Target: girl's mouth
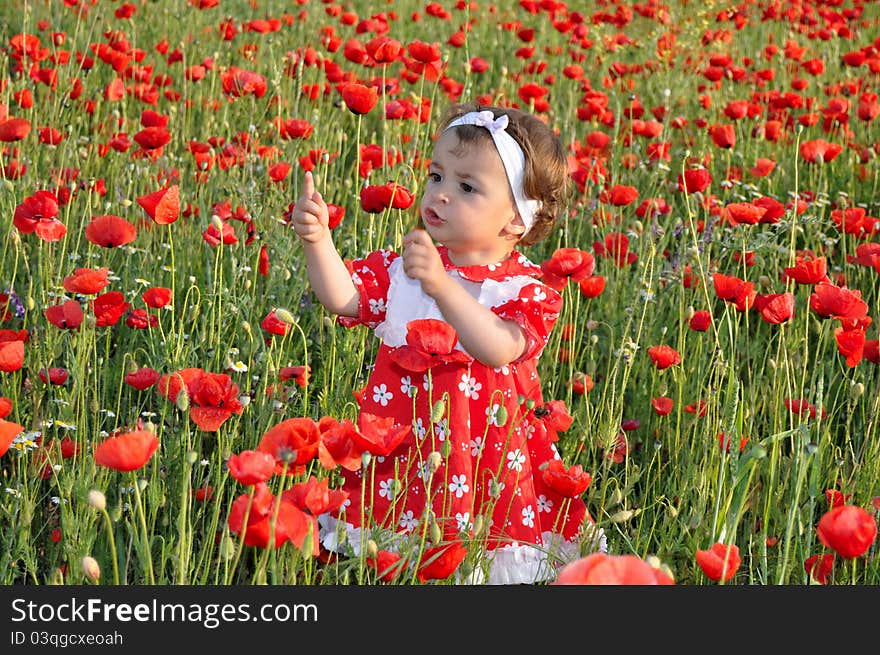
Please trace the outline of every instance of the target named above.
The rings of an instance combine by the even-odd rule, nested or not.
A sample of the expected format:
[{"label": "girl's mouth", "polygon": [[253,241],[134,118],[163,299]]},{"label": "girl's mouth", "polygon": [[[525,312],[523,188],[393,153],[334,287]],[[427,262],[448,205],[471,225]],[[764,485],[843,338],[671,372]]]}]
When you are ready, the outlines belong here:
[{"label": "girl's mouth", "polygon": [[441,218],[430,208],[426,208],[422,213],[422,217],[425,223],[432,226],[437,226],[442,225],[445,221]]}]

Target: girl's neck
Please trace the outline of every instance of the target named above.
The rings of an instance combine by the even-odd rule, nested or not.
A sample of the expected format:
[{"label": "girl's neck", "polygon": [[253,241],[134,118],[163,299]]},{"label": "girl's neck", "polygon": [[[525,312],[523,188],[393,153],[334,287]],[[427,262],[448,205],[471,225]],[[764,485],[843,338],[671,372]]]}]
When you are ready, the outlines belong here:
[{"label": "girl's neck", "polygon": [[447,248],[447,255],[451,263],[458,267],[488,265],[500,263],[508,259],[513,251],[512,247],[505,251],[457,251],[455,252]]}]

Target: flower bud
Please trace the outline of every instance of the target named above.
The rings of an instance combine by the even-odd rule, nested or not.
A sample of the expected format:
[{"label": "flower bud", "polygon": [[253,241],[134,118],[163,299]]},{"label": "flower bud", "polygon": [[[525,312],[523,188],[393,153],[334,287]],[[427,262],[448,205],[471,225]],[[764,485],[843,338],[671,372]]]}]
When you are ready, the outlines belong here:
[{"label": "flower bud", "polygon": [[442,532],[439,526],[436,521],[432,521],[429,528],[429,535],[430,539],[433,544],[439,544],[442,539]]},{"label": "flower bud", "polygon": [[613,523],[619,523],[627,521],[632,518],[638,514],[638,510],[620,510],[612,515],[609,520]]},{"label": "flower bud", "polygon": [[442,464],[443,458],[440,452],[433,451],[426,457],[426,462],[429,473],[432,473],[439,469]]},{"label": "flower bud", "polygon": [[277,308],[275,311],[275,316],[281,321],[290,325],[294,325],[296,323],[296,319],[290,311],[284,308]]},{"label": "flower bud", "polygon": [[378,554],[378,547],[376,543],[373,539],[369,539],[366,544],[366,553],[367,557],[372,558],[376,558]]},{"label": "flower bud", "polygon": [[859,382],[852,385],[850,393],[852,399],[855,400],[862,396],[864,393],[864,383]]},{"label": "flower bud", "polygon": [[692,306],[688,306],[685,317],[686,320],[689,321],[694,317],[695,313],[695,308]]},{"label": "flower bud", "polygon": [[495,422],[496,426],[501,427],[505,425],[508,419],[508,412],[506,406],[501,405],[495,413]]},{"label": "flower bud", "polygon": [[189,410],[190,404],[190,399],[188,394],[185,389],[181,389],[176,398],[176,403],[177,407],[181,412],[185,412]]},{"label": "flower bud", "polygon": [[85,576],[94,583],[98,583],[100,579],[101,573],[100,567],[97,561],[92,556],[83,556],[81,563],[81,567]]},{"label": "flower bud", "polygon": [[211,223],[215,228],[218,231],[222,233],[223,228],[224,224],[223,220],[218,215],[214,214],[211,218]]},{"label": "flower bud", "polygon": [[434,404],[431,411],[431,421],[435,423],[439,422],[443,416],[445,412],[446,406],[444,400],[442,398],[437,401]]},{"label": "flower bud", "polygon": [[91,489],[88,494],[88,504],[93,508],[99,511],[104,511],[106,508],[106,497],[102,491],[95,489]]},{"label": "flower bud", "polygon": [[483,530],[484,524],[484,518],[481,514],[474,517],[473,524],[473,533],[475,537],[479,536]]}]

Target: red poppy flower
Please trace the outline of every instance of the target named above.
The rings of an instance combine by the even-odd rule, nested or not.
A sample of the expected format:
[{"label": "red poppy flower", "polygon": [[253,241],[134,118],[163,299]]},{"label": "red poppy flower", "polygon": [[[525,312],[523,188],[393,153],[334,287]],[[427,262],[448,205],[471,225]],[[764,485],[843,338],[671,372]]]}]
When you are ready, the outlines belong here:
[{"label": "red poppy flower", "polygon": [[764,177],[770,174],[776,168],[776,163],[774,160],[767,158],[758,158],[754,166],[748,170],[751,175],[756,178]]},{"label": "red poppy flower", "polygon": [[356,445],[363,451],[367,451],[376,456],[382,457],[387,456],[393,451],[406,439],[412,436],[412,425],[395,426],[393,417],[380,417],[373,414],[364,412],[358,416],[358,430],[351,435]]},{"label": "red poppy flower", "polygon": [[674,407],[674,402],[672,398],[661,396],[659,397],[651,397],[651,404],[657,415],[664,416],[668,415]]},{"label": "red poppy flower", "polygon": [[149,194],[137,198],[137,201],[149,216],[156,224],[163,225],[174,223],[178,219],[180,212],[180,206],[179,189],[178,185],[172,185]]},{"label": "red poppy flower", "polygon": [[378,35],[365,44],[365,49],[370,56],[375,62],[380,64],[393,62],[399,58],[404,50],[402,44],[398,41],[385,35]]},{"label": "red poppy flower", "polygon": [[381,550],[377,552],[375,559],[367,556],[366,561],[367,565],[375,569],[380,579],[385,582],[392,582],[396,580],[402,571],[406,568],[407,562],[397,553],[385,550]]},{"label": "red poppy flower", "polygon": [[170,373],[161,376],[156,386],[157,392],[165,397],[172,402],[176,402],[180,392],[185,389],[197,378],[205,373],[201,368],[187,368]]},{"label": "red poppy flower", "polygon": [[291,327],[288,323],[278,318],[274,310],[271,310],[261,322],[261,327],[271,334],[282,336],[286,335],[289,331]]},{"label": "red poppy flower", "polygon": [[8,450],[15,439],[24,429],[24,427],[16,423],[0,419],[0,456],[3,456]]},{"label": "red poppy flower", "polygon": [[704,417],[708,411],[708,403],[704,400],[700,399],[694,403],[688,404],[683,408],[685,412],[695,414],[700,417]]},{"label": "red poppy flower", "polygon": [[829,582],[833,569],[835,558],[834,554],[830,553],[813,555],[807,558],[804,563],[804,568],[811,578],[823,585]]},{"label": "red poppy flower", "polygon": [[458,567],[468,554],[467,548],[461,542],[456,540],[450,543],[432,547],[425,550],[421,561],[424,562],[417,568],[417,576],[420,582],[425,582],[429,580],[440,580],[448,578]]},{"label": "red poppy flower", "polygon": [[279,377],[283,383],[292,380],[299,386],[303,388],[307,386],[309,381],[311,370],[310,366],[306,365],[302,365],[298,366],[292,366],[282,367],[279,371]]},{"label": "red poppy flower", "polygon": [[440,45],[436,42],[429,44],[416,39],[407,45],[407,53],[416,61],[422,63],[429,64],[437,62],[441,59]]},{"label": "red poppy flower", "polygon": [[369,113],[375,106],[378,100],[378,93],[376,88],[357,83],[347,83],[342,86],[340,90],[343,100],[349,110],[356,115],[361,115]]},{"label": "red poppy flower", "polygon": [[22,331],[8,330],[0,330],[0,371],[5,372],[13,372],[22,368],[24,361],[24,344],[27,340],[27,332],[23,330]]},{"label": "red poppy flower", "polygon": [[62,329],[78,329],[84,318],[84,314],[80,305],[76,300],[68,300],[60,304],[47,307],[44,311],[46,318],[54,325]]},{"label": "red poppy flower", "polygon": [[637,253],[628,251],[629,238],[624,234],[619,232],[611,232],[605,236],[604,242],[593,242],[593,248],[597,255],[604,257],[613,259],[618,266],[621,267],[634,263],[637,259]]},{"label": "red poppy flower", "polygon": [[864,356],[865,332],[863,329],[854,329],[836,328],[834,334],[839,353],[846,358],[845,361],[848,367],[853,367],[857,366]]},{"label": "red poppy flower", "polygon": [[282,474],[286,470],[287,475],[293,475],[299,473],[317,454],[320,437],[317,425],[311,418],[303,417],[297,417],[282,421],[264,433],[256,450],[271,454],[276,460],[275,473]]},{"label": "red poppy flower", "polygon": [[779,324],[787,321],[792,318],[794,311],[794,295],[791,293],[782,293],[780,294],[756,294],[754,302],[753,308],[759,312],[763,320],[771,324]]},{"label": "red poppy flower", "polygon": [[840,556],[847,559],[858,557],[867,552],[877,536],[877,526],[876,521],[872,515],[860,507],[852,505],[841,505],[829,510],[820,519],[817,526],[817,535],[822,544],[832,549]]},{"label": "red poppy flower", "polygon": [[822,282],[829,282],[827,274],[827,261],[825,257],[815,257],[810,254],[797,257],[795,265],[791,267],[785,267],[784,270],[785,275],[799,284],[812,285]]},{"label": "red poppy flower", "polygon": [[422,372],[442,364],[466,364],[473,359],[463,351],[455,348],[458,341],[457,333],[449,323],[435,319],[419,319],[407,323],[406,344],[390,351],[389,355],[397,365],[409,371]]},{"label": "red poppy flower", "polygon": [[68,370],[62,367],[50,367],[48,371],[44,368],[39,369],[38,377],[45,383],[50,383],[53,385],[62,385],[68,380]]},{"label": "red poppy flower", "polygon": [[319,462],[327,470],[332,470],[339,466],[350,471],[355,471],[360,469],[362,465],[362,450],[355,440],[356,426],[349,420],[337,421],[331,417],[323,417],[318,425],[321,436],[318,453]]},{"label": "red poppy flower", "polygon": [[706,310],[696,310],[688,323],[690,329],[697,332],[703,332],[708,330],[711,325],[712,319],[711,313]]},{"label": "red poppy flower", "polygon": [[384,185],[369,185],[362,188],[359,195],[362,209],[368,213],[380,213],[389,208],[406,210],[414,203],[414,197],[408,189],[394,182],[390,182]]},{"label": "red poppy flower", "polygon": [[610,555],[602,552],[592,554],[569,563],[562,568],[552,585],[638,585],[642,586],[667,585],[675,585],[674,580],[666,573],[633,555]]},{"label": "red poppy flower", "polygon": [[596,275],[592,275],[578,282],[579,288],[582,295],[587,298],[595,298],[602,294],[606,286],[606,279],[602,276]]},{"label": "red poppy flower", "polygon": [[0,142],[12,142],[19,141],[27,137],[31,130],[31,124],[27,119],[14,117],[0,120]]},{"label": "red poppy flower", "polygon": [[839,490],[835,489],[826,489],[825,494],[829,509],[844,505],[848,502],[851,497],[851,494],[845,494]]},{"label": "red poppy flower", "polygon": [[554,251],[549,259],[541,262],[542,280],[557,291],[561,291],[569,280],[579,283],[592,275],[595,265],[595,259],[590,252],[574,248],[559,248]]},{"label": "red poppy flower", "polygon": [[322,514],[334,512],[340,508],[349,496],[347,491],[330,489],[328,479],[317,480],[312,474],[307,481],[297,483],[282,493],[282,499],[291,502],[300,509],[316,517]]},{"label": "red poppy flower", "polygon": [[570,414],[564,401],[560,400],[553,400],[534,408],[534,415],[550,430],[562,432],[567,431],[573,422],[573,418]]},{"label": "red poppy flower", "polygon": [[616,184],[609,189],[600,193],[599,198],[600,202],[606,203],[615,206],[625,206],[630,204],[638,198],[639,192],[636,187]]},{"label": "red poppy flower", "polygon": [[662,370],[681,363],[681,358],[678,352],[673,348],[665,344],[649,347],[647,352],[658,370]]},{"label": "red poppy flower", "polygon": [[880,340],[876,339],[871,340],[865,340],[863,348],[863,358],[875,364],[880,364]]},{"label": "red poppy flower", "polygon": [[98,465],[124,472],[138,469],[144,466],[159,446],[159,442],[155,434],[148,430],[137,430],[119,434],[104,441],[95,448],[94,455],[95,461]]},{"label": "red poppy flower", "polygon": [[38,191],[33,195],[28,197],[16,206],[13,217],[13,224],[22,234],[36,233],[38,237],[45,241],[51,242],[60,240],[67,232],[66,226],[57,219],[59,208],[58,199],[54,193],[47,191]]},{"label": "red poppy flower", "polygon": [[251,486],[261,482],[266,482],[273,474],[275,470],[275,459],[269,452],[246,450],[238,454],[233,453],[227,458],[226,463],[230,476],[245,486]]},{"label": "red poppy flower", "polygon": [[880,243],[874,242],[859,244],[856,248],[856,254],[853,259],[857,264],[871,268],[880,273]]},{"label": "red poppy flower", "polygon": [[239,388],[227,374],[201,371],[199,375],[192,377],[185,386],[191,402],[189,414],[190,418],[202,431],[209,432],[217,431],[222,424],[234,414],[242,414],[243,406],[238,399],[239,393]]},{"label": "red poppy flower", "polygon": [[719,298],[734,305],[738,311],[746,311],[753,305],[756,294],[753,283],[742,280],[734,276],[728,276],[721,273],[713,273],[713,283],[716,294]]},{"label": "red poppy flower", "polygon": [[158,317],[147,313],[146,310],[138,308],[131,311],[126,318],[125,324],[132,329],[149,329],[158,326]]},{"label": "red poppy flower", "polygon": [[138,390],[143,391],[153,386],[159,380],[160,376],[159,372],[149,367],[143,367],[127,374],[124,378],[124,382]]},{"label": "red poppy flower", "polygon": [[63,285],[66,290],[71,293],[88,294],[96,294],[109,284],[108,275],[110,269],[106,267],[98,269],[82,268],[75,269],[73,274],[65,277],[63,281]]},{"label": "red poppy flower", "polygon": [[0,396],[0,419],[4,419],[11,413],[12,409],[12,400],[6,397]]},{"label": "red poppy flower", "polygon": [[98,296],[90,303],[96,319],[96,326],[101,327],[115,325],[121,317],[131,307],[130,303],[125,302],[123,293],[116,291],[111,291]]},{"label": "red poppy flower", "polygon": [[823,318],[848,319],[858,319],[867,316],[868,306],[861,298],[861,292],[857,290],[851,290],[845,287],[839,287],[833,284],[823,282],[815,285],[809,301],[810,308]]},{"label": "red poppy flower", "polygon": [[843,148],[840,144],[832,143],[820,138],[813,140],[800,143],[799,154],[806,162],[813,163],[824,163],[832,161],[841,153]]},{"label": "red poppy flower", "polygon": [[92,243],[101,247],[110,248],[122,246],[134,241],[137,235],[137,230],[134,225],[119,216],[111,215],[99,215],[93,217],[85,229],[85,236]]},{"label": "red poppy flower", "polygon": [[159,151],[171,141],[171,135],[167,128],[163,126],[152,126],[146,127],[135,134],[133,138],[141,147],[145,151]]},{"label": "red poppy flower", "polygon": [[589,486],[592,480],[591,474],[584,471],[581,465],[577,464],[566,468],[562,461],[553,459],[549,462],[542,472],[542,481],[555,492],[567,498],[574,498],[580,496]]},{"label": "red poppy flower", "polygon": [[222,221],[222,227],[218,228],[213,221],[202,233],[203,240],[213,247],[219,246],[222,242],[225,245],[231,245],[239,242],[232,225]]},{"label": "red poppy flower", "polygon": [[724,214],[730,223],[733,225],[743,224],[752,225],[758,224],[763,216],[768,210],[749,202],[728,203],[724,208]]},{"label": "red poppy flower", "polygon": [[171,301],[172,297],[172,293],[171,289],[163,287],[151,287],[142,294],[142,298],[148,307],[157,309],[168,305]]},{"label": "red poppy flower", "polygon": [[610,460],[618,464],[623,463],[630,451],[628,441],[625,432],[621,431],[618,435],[612,448],[604,450],[604,458]]},{"label": "red poppy flower", "polygon": [[716,124],[708,128],[710,137],[715,145],[720,148],[729,149],[736,145],[736,137],[735,126],[731,124]]},{"label": "red poppy flower", "polygon": [[[278,547],[289,541],[301,551],[310,534],[312,539],[310,552],[315,555],[318,550],[316,521],[290,502],[282,500],[279,504],[263,482],[254,486],[253,499],[250,494],[242,494],[233,502],[227,522],[232,534],[239,534],[244,530],[244,544],[261,548]],[[243,523],[247,514],[247,525]],[[274,524],[274,534],[272,530]]]},{"label": "red poppy flower", "polygon": [[267,81],[265,77],[258,73],[238,68],[234,66],[230,66],[225,72],[221,74],[221,85],[224,94],[233,97],[240,97],[251,95],[256,98],[260,98],[264,96],[267,90]]},{"label": "red poppy flower", "polygon": [[704,191],[708,188],[712,181],[712,175],[706,168],[698,168],[696,169],[688,169],[678,176],[678,186],[679,190],[691,194]]},{"label": "red poppy flower", "polygon": [[709,550],[697,550],[695,556],[697,563],[708,578],[714,581],[726,581],[732,578],[738,569],[741,562],[737,545],[727,545],[719,542],[714,544]]}]

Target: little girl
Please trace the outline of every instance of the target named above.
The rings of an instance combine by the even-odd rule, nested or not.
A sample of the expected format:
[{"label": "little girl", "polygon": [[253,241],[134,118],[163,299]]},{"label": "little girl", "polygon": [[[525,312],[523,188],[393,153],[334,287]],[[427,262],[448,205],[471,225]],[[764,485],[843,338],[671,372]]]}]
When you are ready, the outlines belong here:
[{"label": "little girl", "polygon": [[[420,211],[424,226],[405,235],[401,254],[383,249],[346,263],[335,249],[328,224],[328,209],[308,171],[291,222],[303,243],[310,284],[321,303],[345,326],[366,325],[382,340],[360,407],[360,413],[393,418],[395,426],[412,426],[411,434],[387,457],[377,457],[359,472],[344,472],[350,503],[334,516],[321,516],[321,540],[326,549],[342,551],[348,543],[356,555],[369,538],[382,548],[401,549],[408,535],[417,546],[426,533],[450,539],[462,534],[481,539],[487,556],[470,581],[480,581],[482,572],[489,584],[532,583],[553,578],[558,566],[579,556],[582,544],[592,551],[605,544],[580,498],[562,497],[543,481],[543,469],[558,456],[555,431],[541,420],[543,400],[536,364],[560,312],[561,295],[540,281],[541,268],[514,249],[517,244],[532,245],[548,235],[560,211],[568,181],[565,153],[555,134],[540,119],[515,109],[458,105],[447,111],[434,146]],[[429,368],[408,366],[401,354],[409,330],[440,342],[440,321],[454,328],[452,353],[425,353],[421,356],[446,355]]]}]

